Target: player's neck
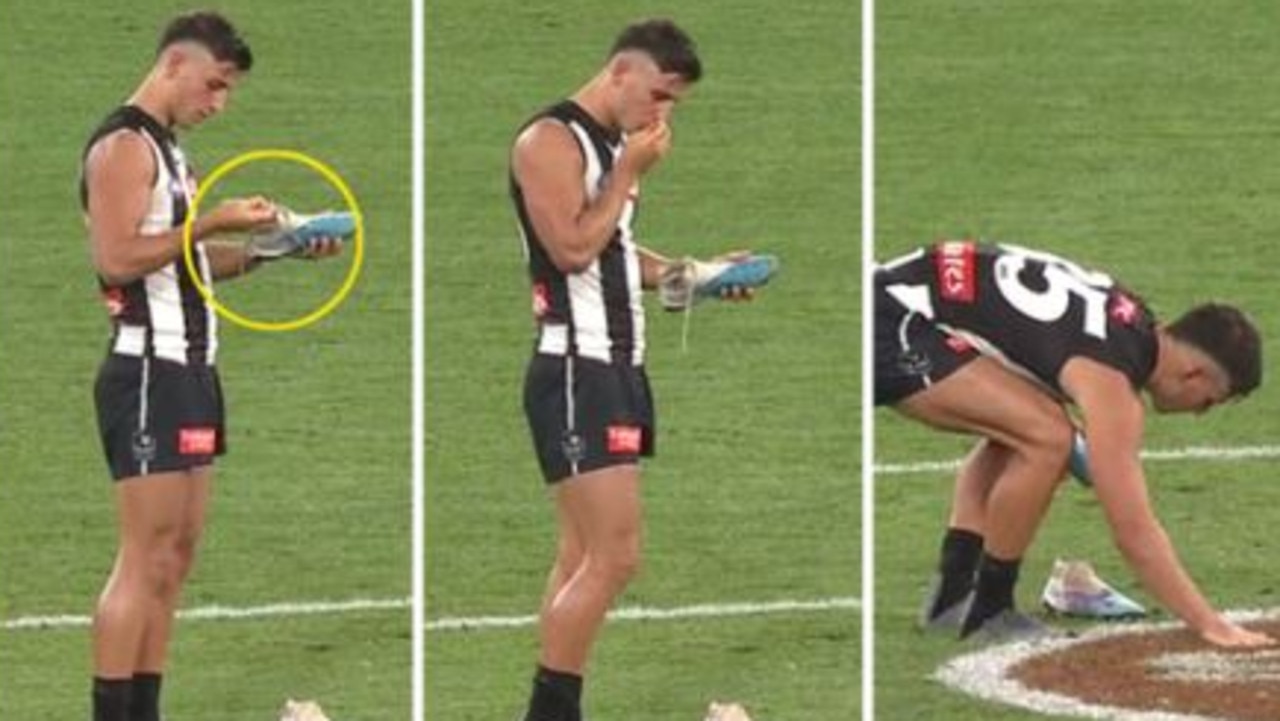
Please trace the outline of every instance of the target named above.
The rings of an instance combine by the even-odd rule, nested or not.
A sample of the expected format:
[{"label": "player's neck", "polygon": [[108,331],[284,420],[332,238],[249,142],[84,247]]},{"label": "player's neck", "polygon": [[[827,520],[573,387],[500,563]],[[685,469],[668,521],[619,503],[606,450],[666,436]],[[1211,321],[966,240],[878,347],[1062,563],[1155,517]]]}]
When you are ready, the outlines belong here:
[{"label": "player's neck", "polygon": [[1167,333],[1162,327],[1158,327],[1156,332],[1157,344],[1157,357],[1155,367],[1147,383],[1148,387],[1163,383],[1166,379],[1179,377],[1187,361],[1185,350],[1175,338]]},{"label": "player's neck", "polygon": [[576,103],[594,119],[599,125],[608,130],[618,132],[622,131],[611,110],[610,95],[607,72],[602,72],[594,78],[570,97]]},{"label": "player's neck", "polygon": [[128,104],[138,107],[165,128],[173,129],[173,118],[166,98],[168,94],[162,86],[162,81],[152,73],[142,84],[128,100]]}]

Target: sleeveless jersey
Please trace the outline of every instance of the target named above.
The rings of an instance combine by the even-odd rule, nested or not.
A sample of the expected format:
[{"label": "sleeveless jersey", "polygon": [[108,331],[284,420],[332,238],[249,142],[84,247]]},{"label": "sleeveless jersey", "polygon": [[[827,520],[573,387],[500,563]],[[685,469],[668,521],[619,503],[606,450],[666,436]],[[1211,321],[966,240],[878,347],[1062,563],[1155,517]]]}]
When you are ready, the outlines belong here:
[{"label": "sleeveless jersey", "polygon": [[1054,255],[1010,245],[996,245],[966,241],[948,241],[917,251],[880,266],[875,273],[875,284],[905,307],[933,321],[945,330],[972,342],[980,351],[997,357],[1063,397],[1058,375],[1071,357],[1086,357],[1125,373],[1135,390],[1144,385],[1155,367],[1158,348],[1154,318],[1142,300],[1105,275]]},{"label": "sleeveless jersey", "polygon": [[[642,298],[640,261],[631,226],[635,213],[638,188],[633,189],[610,240],[589,267],[577,273],[563,273],[555,267],[529,219],[521,187],[512,172],[510,179],[510,191],[516,210],[532,287],[532,305],[537,328],[536,349],[541,354],[585,357],[608,363],[639,365],[643,364],[645,319]],[[576,103],[567,100],[546,109],[527,122],[524,127],[548,117],[567,127],[577,143],[585,165],[582,180],[588,202],[596,200],[625,142],[620,133],[603,127]]]},{"label": "sleeveless jersey", "polygon": [[[182,256],[141,278],[121,285],[112,285],[99,276],[100,291],[112,321],[111,352],[131,356],[152,356],[183,364],[214,364],[217,346],[217,318],[212,308],[207,305],[189,275]],[[100,139],[120,130],[135,132],[147,142],[155,160],[156,171],[148,207],[138,231],[145,236],[165,233],[185,223],[196,187],[196,181],[173,134],[140,108],[125,105],[115,110],[94,131],[85,147],[84,158]],[[212,289],[211,274],[206,253],[201,244],[194,244],[194,258],[205,288]],[[88,188],[82,172],[81,183],[81,204],[88,211]]]}]

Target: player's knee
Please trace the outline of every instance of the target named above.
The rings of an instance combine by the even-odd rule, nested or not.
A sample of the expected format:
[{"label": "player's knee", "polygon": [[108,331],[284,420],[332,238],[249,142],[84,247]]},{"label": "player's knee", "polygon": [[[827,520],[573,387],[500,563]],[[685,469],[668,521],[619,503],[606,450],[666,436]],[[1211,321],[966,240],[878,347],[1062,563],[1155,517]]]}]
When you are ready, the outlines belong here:
[{"label": "player's knee", "polygon": [[195,562],[196,555],[199,539],[197,535],[191,534],[183,534],[176,539],[173,549],[175,558],[173,571],[174,575],[173,582],[180,586],[190,574]]},{"label": "player's knee", "polygon": [[583,563],[584,557],[584,551],[581,544],[575,540],[561,539],[557,547],[556,556],[556,563],[560,568],[571,570],[577,568]]},{"label": "player's knee", "polygon": [[1025,449],[1030,459],[1056,481],[1064,474],[1069,463],[1074,427],[1063,413],[1050,414],[1042,421],[1026,429],[1027,441]]},{"label": "player's knee", "polygon": [[197,538],[193,535],[184,533],[174,528],[166,528],[154,533],[144,555],[144,576],[147,592],[155,598],[167,599],[175,595],[189,572],[194,561]]},{"label": "player's knee", "polygon": [[613,585],[620,587],[624,586],[638,574],[641,565],[642,557],[640,546],[638,541],[620,544],[599,557],[599,565],[602,571]]},{"label": "player's knee", "polygon": [[177,589],[181,561],[175,546],[171,544],[158,544],[146,554],[143,576],[146,593],[156,599],[166,599],[174,594]]}]

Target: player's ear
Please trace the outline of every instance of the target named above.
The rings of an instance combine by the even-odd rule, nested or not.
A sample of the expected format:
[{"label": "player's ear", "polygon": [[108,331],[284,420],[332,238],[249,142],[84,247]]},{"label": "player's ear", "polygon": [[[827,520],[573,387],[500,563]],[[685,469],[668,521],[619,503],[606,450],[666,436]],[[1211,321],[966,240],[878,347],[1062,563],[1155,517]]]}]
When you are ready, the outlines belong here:
[{"label": "player's ear", "polygon": [[165,77],[170,79],[176,76],[186,58],[184,49],[179,45],[172,45],[163,50],[160,59],[161,68]]},{"label": "player's ear", "polygon": [[1206,363],[1202,362],[1198,362],[1189,365],[1184,374],[1184,381],[1191,382],[1207,383],[1213,381],[1213,376],[1211,372],[1211,367]]},{"label": "player's ear", "polygon": [[608,69],[611,80],[617,85],[621,80],[631,68],[632,61],[627,57],[625,53],[620,53],[611,58]]}]

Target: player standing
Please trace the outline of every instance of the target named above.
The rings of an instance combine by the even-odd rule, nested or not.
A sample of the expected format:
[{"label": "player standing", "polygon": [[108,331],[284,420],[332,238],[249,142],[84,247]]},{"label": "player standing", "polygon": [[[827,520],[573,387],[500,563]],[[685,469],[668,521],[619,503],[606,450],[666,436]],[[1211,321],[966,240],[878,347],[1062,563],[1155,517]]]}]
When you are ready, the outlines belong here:
[{"label": "player standing", "polygon": [[701,76],[701,64],[691,39],[670,20],[649,20],[626,27],[615,41],[604,68],[571,97],[544,110],[521,128],[511,153],[511,192],[527,251],[537,335],[526,377],[524,403],[539,462],[556,507],[559,536],[555,561],[548,578],[539,618],[540,653],[525,721],[579,721],[584,670],[591,646],[609,607],[636,572],[641,552],[640,458],[653,454],[655,423],[648,379],[644,367],[645,318],[641,291],[657,287],[669,260],[636,244],[632,227],[641,179],[671,148],[671,110]]},{"label": "player standing", "polygon": [[[93,705],[94,721],[159,721],[159,696],[176,606],[202,534],[215,457],[225,452],[223,402],[216,365],[217,319],[188,274],[183,259],[183,233],[197,185],[174,131],[194,127],[222,111],[239,80],[253,66],[252,52],[225,17],[204,11],[174,18],[162,32],[154,66],[127,102],[110,114],[92,134],[84,151],[81,195],[95,268],[112,324],[112,336],[95,385],[98,425],[114,485],[118,524],[118,553],[93,617]],[[276,226],[277,207],[263,198],[229,200],[194,221],[192,235],[195,263],[204,285],[248,272],[257,262],[245,243],[210,241],[215,234]],[[331,255],[339,250],[333,239],[324,239],[309,255]]]}]

